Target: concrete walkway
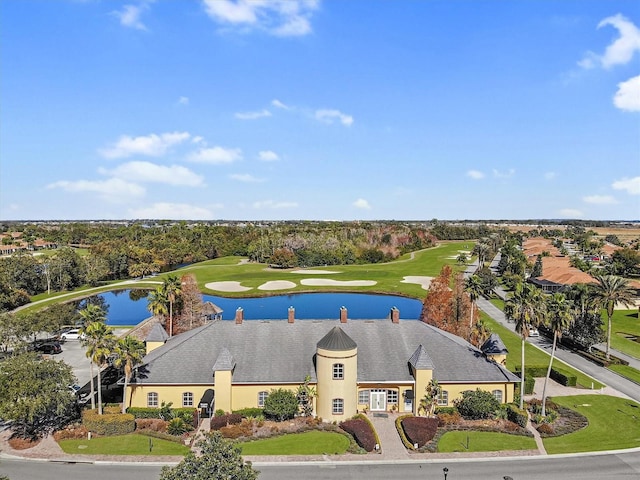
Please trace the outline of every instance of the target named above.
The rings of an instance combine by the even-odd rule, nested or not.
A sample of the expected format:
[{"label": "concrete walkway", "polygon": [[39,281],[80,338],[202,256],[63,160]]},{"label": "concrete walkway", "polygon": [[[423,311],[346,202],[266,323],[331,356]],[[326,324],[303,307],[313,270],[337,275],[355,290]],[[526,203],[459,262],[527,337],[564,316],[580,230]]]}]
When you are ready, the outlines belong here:
[{"label": "concrete walkway", "polygon": [[379,437],[381,450],[381,460],[399,460],[408,459],[409,455],[402,442],[395,426],[395,422],[400,414],[396,413],[375,413],[369,412],[367,416],[373,425]]}]

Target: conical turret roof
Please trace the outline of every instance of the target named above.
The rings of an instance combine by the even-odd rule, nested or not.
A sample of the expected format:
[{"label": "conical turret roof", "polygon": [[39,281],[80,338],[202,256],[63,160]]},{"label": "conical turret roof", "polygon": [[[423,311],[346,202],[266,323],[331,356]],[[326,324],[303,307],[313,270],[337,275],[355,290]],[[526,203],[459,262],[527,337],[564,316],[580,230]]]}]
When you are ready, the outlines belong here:
[{"label": "conical turret roof", "polygon": [[331,351],[347,351],[358,347],[357,346],[356,342],[350,337],[339,327],[335,326],[317,343],[317,347],[323,349]]}]

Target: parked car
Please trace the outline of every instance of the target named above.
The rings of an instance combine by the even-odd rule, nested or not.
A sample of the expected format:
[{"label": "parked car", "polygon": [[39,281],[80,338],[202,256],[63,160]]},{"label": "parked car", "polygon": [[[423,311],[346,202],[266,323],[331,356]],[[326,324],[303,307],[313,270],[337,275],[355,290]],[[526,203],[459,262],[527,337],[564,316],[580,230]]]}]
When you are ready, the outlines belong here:
[{"label": "parked car", "polygon": [[532,337],[538,337],[540,336],[539,332],[537,328],[530,328],[529,331],[529,336]]},{"label": "parked car", "polygon": [[82,332],[81,334],[79,329],[73,329],[61,334],[60,337],[62,341],[71,340],[75,340],[84,339],[85,336]]},{"label": "parked car", "polygon": [[47,342],[37,345],[35,348],[36,351],[41,353],[48,354],[58,354],[62,352],[61,344],[57,342]]}]

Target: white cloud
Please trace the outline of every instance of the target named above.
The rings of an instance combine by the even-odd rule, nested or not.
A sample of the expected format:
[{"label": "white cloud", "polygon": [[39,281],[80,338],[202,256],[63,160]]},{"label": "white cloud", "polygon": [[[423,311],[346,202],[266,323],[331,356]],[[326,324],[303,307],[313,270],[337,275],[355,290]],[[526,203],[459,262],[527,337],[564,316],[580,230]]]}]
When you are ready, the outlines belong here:
[{"label": "white cloud", "polygon": [[580,218],[584,216],[583,212],[579,210],[570,208],[560,209],[559,214],[560,214],[562,218]]},{"label": "white cloud", "polygon": [[482,179],[486,176],[485,175],[483,172],[476,170],[468,170],[466,173],[467,176],[471,178],[477,180]]},{"label": "white cloud", "polygon": [[617,200],[613,197],[609,195],[592,195],[583,197],[583,201],[587,203],[599,205],[607,205],[618,204]]},{"label": "white cloud", "polygon": [[184,96],[180,96],[177,103],[180,105],[184,106],[189,105],[190,100],[188,97]]},{"label": "white cloud", "polygon": [[279,157],[275,152],[268,150],[264,151],[260,151],[258,157],[259,155],[259,160],[267,162],[275,161],[279,160]]},{"label": "white cloud", "polygon": [[357,208],[362,209],[369,210],[372,208],[368,201],[364,199],[360,198],[353,203],[353,205]]},{"label": "white cloud", "polygon": [[123,26],[140,30],[147,30],[147,28],[140,19],[141,16],[144,11],[148,10],[149,6],[155,0],[143,0],[137,5],[124,5],[121,11],[113,11],[112,15],[116,16],[119,20],[121,25]]},{"label": "white cloud", "polygon": [[315,118],[320,121],[331,124],[337,119],[341,123],[346,126],[351,126],[354,120],[352,116],[344,114],[338,110],[326,109],[320,109],[315,112]]},{"label": "white cloud", "polygon": [[584,58],[577,64],[585,69],[594,68],[597,64],[606,69],[616,65],[623,65],[629,63],[634,56],[635,52],[640,51],[640,30],[629,20],[621,14],[619,14],[603,19],[597,26],[598,29],[610,25],[617,29],[619,33],[619,37],[605,48],[605,52],[601,55],[591,52],[587,52]]},{"label": "white cloud", "polygon": [[298,206],[297,202],[276,202],[272,200],[266,200],[262,201],[257,201],[252,204],[253,207],[257,209],[275,209],[290,208],[294,208]]},{"label": "white cloud", "polygon": [[150,162],[140,161],[133,161],[121,165],[112,170],[100,169],[100,173],[123,179],[133,178],[137,181],[142,182],[161,183],[171,185],[200,186],[204,185],[202,176],[196,174],[187,168],[182,166],[175,165],[167,166],[158,165]]},{"label": "white cloud", "polygon": [[271,103],[273,106],[282,109],[289,110],[291,107],[288,106],[277,99],[273,99]]},{"label": "white cloud", "polygon": [[102,199],[111,202],[122,202],[130,198],[141,197],[145,195],[146,191],[143,186],[117,178],[111,178],[111,179],[96,181],[81,180],[75,181],[58,181],[47,185],[47,188],[52,189],[58,188],[68,192],[75,193],[87,192],[99,194]]},{"label": "white cloud", "polygon": [[312,30],[310,19],[319,4],[319,0],[203,0],[206,12],[215,22],[239,27],[246,31],[257,29],[278,36],[300,36],[309,34]]},{"label": "white cloud", "polygon": [[501,172],[496,169],[493,169],[493,176],[497,178],[508,178],[512,177],[515,173],[515,169],[509,169],[509,170],[505,172]]},{"label": "white cloud", "polygon": [[618,90],[614,96],[613,101],[614,105],[618,108],[625,111],[637,112],[640,111],[640,75],[618,84]]},{"label": "white cloud", "polygon": [[242,120],[252,120],[266,117],[270,117],[272,115],[270,111],[264,109],[260,111],[250,112],[240,112],[235,114],[235,117]]},{"label": "white cloud", "polygon": [[191,143],[199,144],[204,142],[204,138],[201,136],[194,136],[191,141],[193,142]]},{"label": "white cloud", "polygon": [[545,180],[554,180],[556,177],[557,179],[557,173],[552,171],[548,171],[550,172],[545,172],[544,176]]},{"label": "white cloud", "polygon": [[147,219],[161,219],[184,220],[209,219],[214,219],[214,214],[210,209],[188,204],[161,202],[147,207],[129,210],[130,218]]},{"label": "white cloud", "polygon": [[242,182],[249,183],[258,183],[263,182],[266,180],[258,178],[257,178],[249,174],[232,174],[228,176],[230,177],[228,178]]},{"label": "white cloud", "polygon": [[203,148],[191,154],[187,159],[193,162],[211,164],[225,164],[232,163],[243,158],[241,149],[228,149],[218,146],[209,148]]},{"label": "white cloud", "polygon": [[104,158],[125,158],[134,155],[156,156],[161,156],[168,152],[171,147],[181,143],[190,138],[189,132],[171,132],[159,135],[155,134],[151,134],[146,136],[133,137],[126,135],[121,136],[111,147],[104,149],[98,151]]},{"label": "white cloud", "polygon": [[612,188],[616,190],[625,190],[628,194],[633,195],[640,195],[640,175],[632,178],[626,178],[626,177],[616,181],[612,184]]}]

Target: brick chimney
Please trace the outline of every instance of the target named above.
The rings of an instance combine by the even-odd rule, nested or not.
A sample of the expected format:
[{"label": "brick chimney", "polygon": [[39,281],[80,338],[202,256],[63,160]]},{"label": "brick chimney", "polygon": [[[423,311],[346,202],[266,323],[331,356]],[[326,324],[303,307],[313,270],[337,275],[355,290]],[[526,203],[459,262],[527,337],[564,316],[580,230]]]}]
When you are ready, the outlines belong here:
[{"label": "brick chimney", "polygon": [[288,323],[294,323],[295,317],[295,310],[293,306],[290,306],[288,309]]},{"label": "brick chimney", "polygon": [[396,324],[399,323],[400,318],[400,314],[399,309],[398,310],[395,306],[391,308],[390,315],[392,323]]},{"label": "brick chimney", "polygon": [[347,308],[343,306],[340,309],[340,322],[343,323],[347,323]]},{"label": "brick chimney", "polygon": [[235,314],[235,323],[238,324],[242,324],[244,317],[243,309],[242,307],[238,307]]}]

